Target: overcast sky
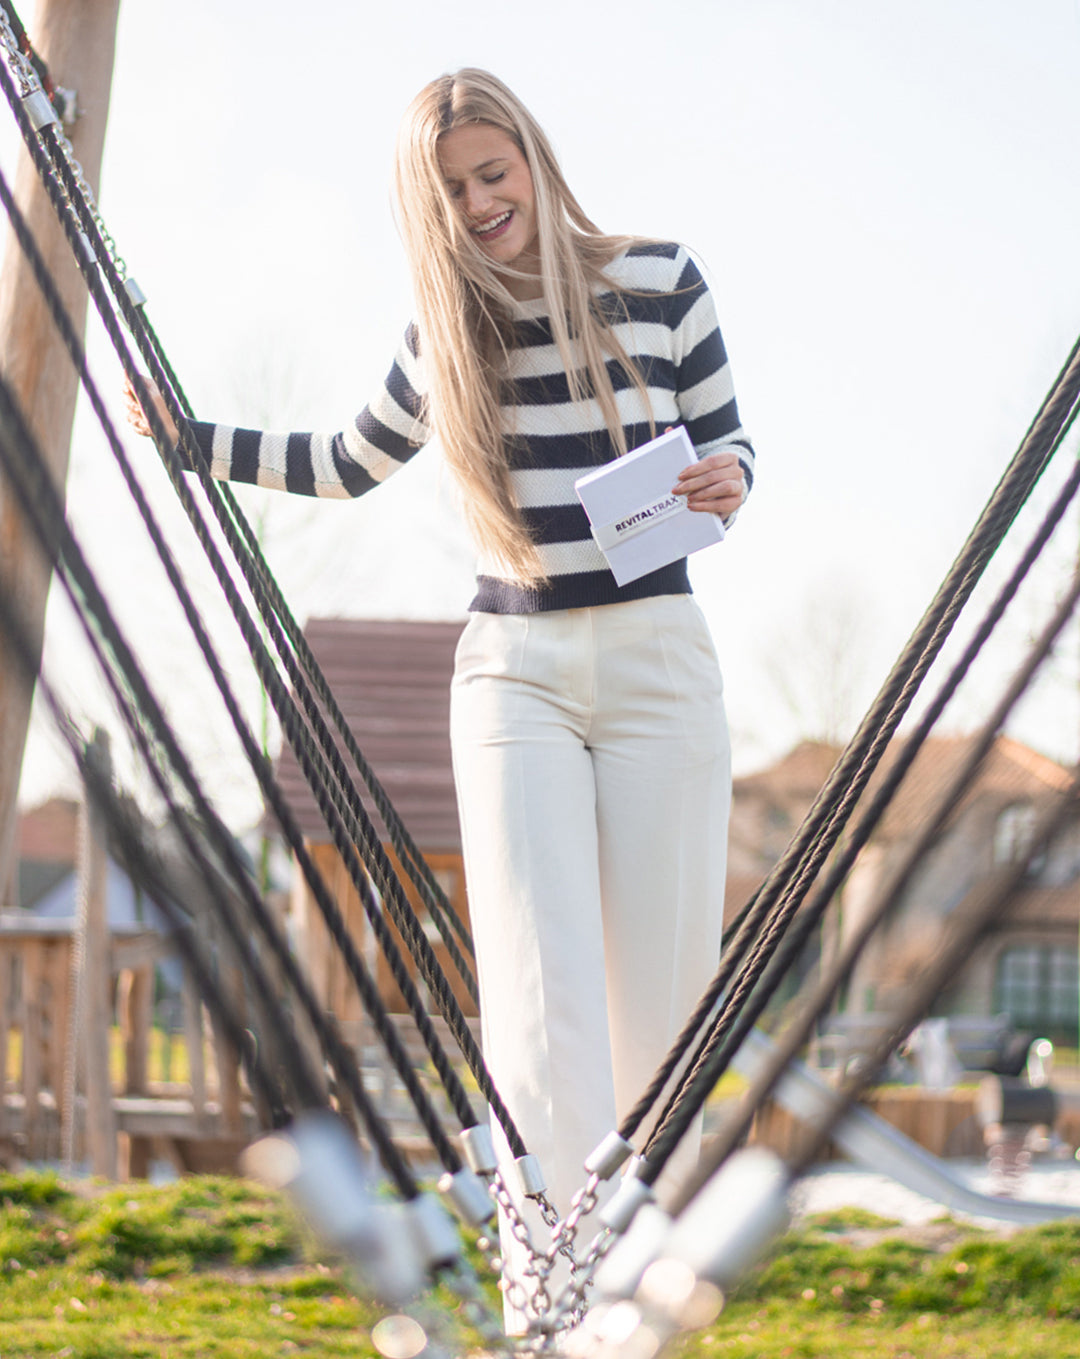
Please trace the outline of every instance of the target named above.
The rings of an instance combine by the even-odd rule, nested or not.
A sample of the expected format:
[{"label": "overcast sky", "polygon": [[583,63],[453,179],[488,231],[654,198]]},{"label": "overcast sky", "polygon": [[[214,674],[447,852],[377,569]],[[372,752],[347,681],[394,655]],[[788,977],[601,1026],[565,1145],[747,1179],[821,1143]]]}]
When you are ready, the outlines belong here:
[{"label": "overcast sky", "polygon": [[[422,0],[398,7],[329,0],[189,0],[183,5],[123,3],[100,205],[188,394],[203,416],[283,428],[339,429],[355,414],[388,364],[412,304],[390,206],[390,162],[397,123],[412,94],[431,77],[465,64],[489,67],[520,93],[550,133],[584,209],[604,228],[681,239],[699,255],[714,289],[744,420],[759,453],[758,483],[729,540],[694,560],[693,577],[725,670],[737,770],[761,764],[803,733],[773,676],[820,691],[821,637],[845,636],[847,661],[828,685],[858,711],[870,700],[952,560],[1080,330],[1080,117],[1080,2],[993,0],[686,0],[516,6]],[[450,508],[435,449],[393,482],[353,505],[254,493],[243,500],[265,523],[268,555],[299,615],[462,617],[471,594],[471,554]],[[253,792],[96,432],[80,413],[69,490],[71,513],[126,626],[233,817],[255,813]],[[1054,756],[1073,759],[1080,730],[1076,639],[1015,732]],[[1064,577],[1072,532],[953,721],[970,725]],[[207,616],[220,618],[215,591],[189,543],[149,446],[132,440]],[[51,607],[48,658],[80,716],[97,717],[99,699],[78,674],[69,621]],[[37,800],[62,779],[51,739],[36,726],[26,767],[23,801]],[[253,714],[258,695],[225,617],[213,626]],[[101,385],[116,394],[118,369],[92,328],[90,348]],[[10,176],[15,145],[4,128],[0,166]]]}]

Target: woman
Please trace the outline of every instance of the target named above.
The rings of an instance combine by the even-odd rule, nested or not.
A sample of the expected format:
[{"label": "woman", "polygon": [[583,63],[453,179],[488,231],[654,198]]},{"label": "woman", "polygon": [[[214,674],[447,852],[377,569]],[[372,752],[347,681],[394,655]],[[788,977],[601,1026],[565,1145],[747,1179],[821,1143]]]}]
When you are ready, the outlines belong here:
[{"label": "woman", "polygon": [[[399,138],[395,173],[400,220],[415,288],[416,310],[384,388],[347,431],[333,436],[267,434],[196,423],[193,431],[219,477],[322,496],[357,496],[383,480],[435,434],[456,477],[480,557],[477,595],[458,650],[452,693],[451,729],[487,1062],[561,1213],[584,1178],[581,1162],[638,1097],[711,976],[719,955],[730,784],[729,749],[716,656],[681,560],[619,589],[593,541],[574,479],[677,424],[684,424],[701,458],[673,487],[693,511],[732,519],[749,487],[754,456],[740,424],[712,300],[693,262],[679,245],[601,234],[570,194],[545,135],[509,89],[484,71],[467,69],[429,84],[409,107]],[[129,393],[132,421],[149,432],[134,393]]]}]

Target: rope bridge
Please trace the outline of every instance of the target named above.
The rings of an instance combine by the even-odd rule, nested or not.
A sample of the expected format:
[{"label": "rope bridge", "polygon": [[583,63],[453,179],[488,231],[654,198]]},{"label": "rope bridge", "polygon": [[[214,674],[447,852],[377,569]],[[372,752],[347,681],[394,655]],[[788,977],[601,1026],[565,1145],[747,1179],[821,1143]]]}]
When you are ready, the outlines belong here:
[{"label": "rope bridge", "polygon": [[[407,1309],[439,1344],[454,1331],[449,1314],[433,1312],[416,1298],[431,1281],[443,1282],[492,1351],[627,1356],[710,1319],[731,1287],[784,1225],[789,1187],[813,1162],[868,1083],[1019,889],[1025,872],[1076,809],[1077,779],[1048,805],[1024,851],[961,911],[891,1028],[844,1083],[789,1163],[740,1147],[751,1122],[832,1004],[872,933],[887,922],[907,881],[926,855],[1078,605],[1080,580],[1074,580],[979,731],[963,766],[941,790],[900,870],[866,911],[861,926],[802,996],[772,1052],[669,1214],[652,1202],[656,1179],[815,931],[964,679],[1062,522],[1080,484],[1076,466],[870,798],[863,795],[987,568],[1074,423],[1080,399],[1080,343],[1073,349],[949,572],[790,845],[735,924],[713,981],[638,1103],[585,1161],[580,1190],[564,1218],[547,1199],[542,1173],[503,1102],[408,893],[415,889],[469,995],[476,998],[471,941],[356,742],[229,486],[215,481],[185,422],[193,412],[74,157],[62,123],[71,99],[56,90],[7,0],[0,0],[0,85],[73,252],[105,332],[133,383],[143,366],[160,389],[181,437],[174,448],[152,409],[154,441],[193,531],[206,555],[421,1039],[455,1125],[450,1128],[409,1056],[399,1021],[387,1009],[240,704],[86,363],[85,351],[3,176],[0,201],[258,783],[442,1170],[435,1192],[420,1183],[365,1088],[356,1054],[327,1013],[250,876],[88,564],[18,402],[0,377],[0,469],[76,614],[115,710],[195,871],[205,879],[215,917],[240,964],[261,1018],[257,1038],[240,1016],[192,919],[172,892],[129,809],[41,668],[16,599],[0,592],[0,623],[7,653],[38,691],[140,886],[163,913],[207,1004],[238,1051],[269,1132],[249,1153],[252,1169],[291,1188],[322,1231],[346,1252],[362,1284],[390,1309]],[[458,1220],[479,1236],[486,1270],[501,1275],[490,1230],[498,1207],[529,1252],[522,1278],[502,1277],[502,1287],[534,1320],[527,1337],[507,1340],[464,1253]],[[510,1146],[512,1162],[502,1165],[455,1062],[463,1060]],[[510,1192],[515,1179],[540,1208],[550,1236],[535,1241]],[[409,966],[414,963],[459,1052],[450,1055]],[[581,1223],[622,1170],[593,1239],[582,1240]],[[392,860],[364,803],[368,796],[388,831]],[[251,603],[237,589],[219,537],[242,575]],[[394,1201],[376,1196],[374,1153]]]}]

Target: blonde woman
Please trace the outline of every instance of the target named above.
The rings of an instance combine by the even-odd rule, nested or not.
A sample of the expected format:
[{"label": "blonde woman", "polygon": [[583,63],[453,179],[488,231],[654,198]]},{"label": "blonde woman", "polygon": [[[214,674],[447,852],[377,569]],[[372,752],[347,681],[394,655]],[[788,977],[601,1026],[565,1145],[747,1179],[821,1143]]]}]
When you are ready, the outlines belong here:
[{"label": "blonde woman", "polygon": [[[479,554],[478,587],[458,650],[452,689],[452,739],[487,1062],[561,1213],[584,1178],[582,1161],[639,1096],[715,969],[719,954],[730,786],[729,746],[716,656],[681,560],[619,589],[595,543],[574,490],[574,479],[675,425],[684,424],[701,459],[673,487],[694,511],[730,520],[744,500],[753,471],[753,451],[742,429],[711,297],[695,265],[680,245],[600,233],[571,194],[543,131],[512,93],[487,72],[468,68],[430,83],[412,102],[400,132],[395,173],[400,222],[414,282],[416,311],[384,387],[344,433],[273,435],[196,422],[193,431],[218,476],[322,497],[358,496],[379,484],[435,435],[455,476]],[[132,422],[146,434],[146,419],[129,391]],[[510,1330],[522,1330],[526,1318],[509,1314]]]}]

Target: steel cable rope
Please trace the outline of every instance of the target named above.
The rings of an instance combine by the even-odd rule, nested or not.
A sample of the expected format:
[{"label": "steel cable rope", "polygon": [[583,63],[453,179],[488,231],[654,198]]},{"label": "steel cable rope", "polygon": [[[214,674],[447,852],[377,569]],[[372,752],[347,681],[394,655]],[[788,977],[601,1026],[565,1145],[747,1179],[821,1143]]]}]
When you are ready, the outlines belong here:
[{"label": "steel cable rope", "polygon": [[[469,956],[475,956],[470,933],[454,908],[362,750],[311,647],[280,588],[247,517],[243,513],[229,483],[214,480],[217,495],[221,497],[238,530],[268,596],[268,605],[274,610],[316,696],[326,710],[341,741],[371,795],[401,865],[411,879],[449,948],[448,929],[454,933]],[[196,416],[142,303],[133,302],[140,322],[179,408],[189,420]],[[461,960],[454,963],[474,1000],[478,1000],[474,976]]]},{"label": "steel cable rope", "polygon": [[189,458],[190,456],[190,451],[189,453]]},{"label": "steel cable rope", "polygon": [[[873,904],[777,1042],[766,1066],[743,1095],[737,1112],[725,1125],[709,1152],[708,1165],[702,1167],[679,1200],[680,1209],[736,1147],[760,1103],[771,1094],[786,1069],[809,1038],[821,1013],[829,1006],[869,940],[894,909],[916,868],[934,843],[983,764],[1003,723],[1027,689],[1080,602],[1080,571],[1009,684],[917,836]],[[975,888],[950,919],[947,939],[938,947],[886,1035],[863,1055],[862,1070],[842,1087],[826,1126],[815,1131],[807,1151],[819,1154],[831,1129],[874,1078],[891,1051],[907,1034],[963,959],[967,958],[980,933],[1023,882],[1030,863],[1052,840],[1075,805],[1080,787],[1074,768],[1067,790],[1052,796],[1023,854],[1012,864]],[[802,1172],[812,1163],[802,1151],[795,1163]]]},{"label": "steel cable rope", "polygon": [[[216,481],[208,496],[219,496],[243,546],[229,542],[245,575],[252,571],[266,594],[262,594],[247,580],[262,615],[273,610],[301,667],[316,696],[326,709],[369,791],[404,871],[408,874],[433,919],[473,1001],[479,1002],[474,975],[452,936],[456,934],[469,954],[473,954],[472,940],[363,753],[307,641],[275,579],[256,536],[229,486]],[[104,250],[88,237],[102,265],[109,260],[116,274],[109,273],[109,281],[132,335],[138,340],[140,331],[155,354],[180,411],[193,419],[193,412],[158,337],[143,310],[145,298],[127,272],[66,137],[58,133],[59,152],[76,180],[77,193],[66,195],[72,211],[78,212],[76,201],[84,205],[99,232]],[[7,1],[0,0],[11,24],[16,47],[28,58],[47,92],[54,88],[45,63],[39,59]],[[355,780],[341,767],[335,770],[347,796],[353,796]],[[276,631],[272,638],[284,661],[284,643]],[[336,755],[332,740],[325,739],[326,750]],[[0,13],[0,36],[3,36],[3,17]],[[248,566],[240,557],[247,554]]]},{"label": "steel cable rope", "polygon": [[825,1122],[814,1129],[794,1159],[792,1169],[795,1175],[803,1175],[820,1156],[837,1124],[862,1096],[883,1064],[928,1010],[934,998],[991,925],[1022,889],[1032,863],[1039,854],[1047,850],[1064,827],[1080,794],[1080,783],[1074,771],[1070,791],[1060,796],[1036,824],[1029,847],[1012,867],[1001,874],[996,886],[988,887],[984,898],[968,919],[959,921],[954,939],[931,963],[921,985],[915,989],[908,1003],[897,1017],[892,1031],[864,1056],[863,1069],[852,1074],[838,1091],[836,1105]]},{"label": "steel cable rope", "polygon": [[[268,607],[255,572],[237,540],[236,530],[221,502],[219,484],[210,476],[202,452],[187,431],[179,408],[169,404],[181,431],[182,456],[175,449],[162,454],[174,485],[212,565],[307,780],[333,834],[336,825],[325,804],[328,798],[339,818],[335,841],[361,897],[365,891],[351,862],[358,844],[364,848],[364,867],[373,878],[412,956],[417,962],[465,1056],[479,1059],[478,1051],[434,952],[389,860],[297,662],[282,635],[278,621]],[[278,650],[319,746],[314,755],[306,731],[284,713],[297,711],[295,695],[290,695],[276,676],[269,678],[273,663],[206,532],[206,526],[186,487],[183,471],[196,472]],[[154,350],[139,343],[137,311],[122,287],[114,290],[123,316],[149,365]],[[444,941],[469,994],[478,1001],[475,979],[454,940],[443,933]],[[93,245],[98,227],[71,183],[65,183],[69,199]],[[114,268],[108,254],[98,251],[99,261],[107,274]],[[56,168],[63,180],[70,172],[62,157]],[[167,443],[158,433],[159,453]],[[139,377],[132,364],[129,376]],[[483,1077],[474,1069],[474,1073],[483,1086]],[[103,302],[95,297],[100,312]]]},{"label": "steel cable rope", "polygon": [[[0,376],[0,463],[18,475],[14,483],[34,530],[57,569],[105,677],[131,732],[138,738],[141,728],[111,667],[107,662],[84,605],[82,585],[87,585],[99,612],[94,616],[112,649],[122,654],[126,644],[69,529],[56,490],[16,406],[6,404],[9,393]],[[428,1239],[433,1225],[417,1220],[418,1247],[426,1256],[432,1276],[446,1284],[460,1301],[462,1310],[490,1344],[501,1338],[501,1330],[490,1317],[471,1266],[461,1257],[458,1245],[448,1254],[446,1240]],[[307,1059],[285,1019],[256,954],[243,955],[249,936],[232,913],[227,896],[216,899],[235,946],[260,991],[264,1010],[279,1025],[281,1042],[295,1055],[289,1074],[300,1083],[300,1105],[307,1109],[328,1109],[326,1097],[307,1071]],[[187,957],[190,952],[190,921],[175,905],[168,887],[159,887],[159,878],[136,828],[132,831],[125,820],[117,840],[129,853],[132,874],[149,885],[150,894],[179,934],[178,944]],[[373,1146],[406,1201],[423,1197],[408,1165],[394,1143],[385,1122],[371,1104],[361,1084],[349,1091],[371,1134]],[[222,1030],[243,1056],[259,1060],[257,1039],[235,1016],[212,975],[196,953],[192,972],[212,1011],[223,1016]],[[312,1020],[332,1064],[341,1060],[337,1048],[351,1061],[352,1054],[336,1039],[333,1021],[323,1016],[312,996]],[[168,778],[152,761],[148,766],[178,828],[183,831],[187,819],[171,799]],[[4,436],[6,418],[21,423],[21,457],[11,460]],[[216,881],[216,874],[197,840],[187,844],[208,882]],[[253,1084],[267,1099],[275,1093],[261,1066],[252,1075]],[[226,828],[209,812],[211,823],[235,860],[235,846]],[[13,615],[9,598],[0,591],[0,632]],[[33,493],[26,483],[26,473],[31,467],[38,476]],[[56,539],[42,536],[51,518]],[[80,568],[87,580],[77,582],[71,563]],[[145,683],[131,657],[137,684]],[[347,1078],[350,1069],[347,1061],[341,1074]],[[300,973],[298,992],[306,982]],[[115,796],[107,784],[103,794]],[[66,721],[64,733],[75,725]],[[0,193],[6,188],[0,175]],[[91,786],[98,791],[100,779]]]},{"label": "steel cable rope", "polygon": [[[37,540],[58,575],[126,724],[133,718],[129,698],[110,667],[104,651],[104,629],[94,627],[100,620],[92,616],[68,564],[78,552],[67,538],[66,524],[50,533],[45,526],[45,518],[57,508],[54,502],[45,511],[27,479],[35,473],[39,489],[47,475],[39,452],[4,379],[0,375],[0,460]],[[131,820],[92,747],[86,744],[46,678],[27,635],[25,618],[20,617],[12,595],[0,590],[0,624],[27,683],[40,682],[51,713],[84,778],[90,786],[91,800],[114,801],[125,826]],[[152,858],[144,853],[131,871],[138,885],[147,887],[153,899],[189,948],[192,918],[175,904],[156,867],[148,868]],[[310,1107],[326,1107],[306,1058],[289,1032],[283,1036],[298,1058],[288,1075],[297,1101]],[[241,1055],[254,1059],[257,1055],[254,1035],[230,1012],[227,1036]],[[284,1107],[280,1091],[264,1067],[253,1079],[275,1114],[276,1127],[284,1121]],[[192,963],[198,978],[209,976],[211,969],[201,956]],[[200,864],[210,881],[217,879],[208,860]],[[179,813],[174,803],[169,810]]]},{"label": "steel cable rope", "polygon": [[905,742],[852,833],[807,904],[801,907],[765,969],[746,981],[714,1021],[681,1082],[657,1122],[644,1153],[650,1167],[655,1163],[661,1170],[694,1114],[700,1109],[786,973],[797,958],[888,807],[930,733],[1009,606],[1031,568],[1054,533],[1080,486],[1080,463],[1077,463],[1024,553],[922,718]]},{"label": "steel cable rope", "polygon": [[[717,1006],[736,971],[759,938],[770,952],[783,928],[768,932],[774,915],[784,912],[795,894],[805,892],[831,852],[853,808],[983,571],[1058,445],[1066,419],[1073,420],[1080,383],[1080,344],[1078,340],[954,563],[856,733],[840,757],[795,836],[740,917],[741,922],[721,959],[720,967],[645,1092],[620,1125],[619,1134],[628,1141],[634,1136]],[[1043,428],[1054,420],[1057,432]]]},{"label": "steel cable rope", "polygon": [[226,1038],[238,1053],[250,1086],[273,1109],[281,1109],[282,1091],[264,1064],[252,1033],[238,1017],[218,984],[212,968],[202,956],[190,918],[180,911],[158,876],[155,865],[129,821],[124,804],[106,776],[97,767],[89,749],[41,669],[34,669],[30,644],[7,596],[0,592],[0,630],[29,680],[37,685],[57,729],[70,752],[91,799],[102,812],[128,871],[169,923],[171,935],[193,977],[200,995]]},{"label": "steel cable rope", "polygon": [[[27,254],[65,344],[76,366],[95,412],[139,508],[155,546],[181,602],[212,673],[221,668],[165,543],[138,486],[95,385],[87,370],[81,347],[4,179],[0,173],[0,199],[8,212],[21,246]],[[217,831],[218,849],[233,869],[245,901],[297,991],[307,984],[285,941],[281,940],[239,859],[226,828],[220,826],[177,745],[168,724],[146,687],[140,683],[137,688],[139,709],[150,717],[157,739],[162,742],[203,817]],[[447,1169],[455,1173],[462,1163],[447,1139],[379,995],[378,989],[353,949],[360,995],[436,1149]],[[245,725],[226,683],[222,694],[267,797],[308,878],[313,892],[331,916],[337,908],[305,849],[302,836],[273,779],[268,763]],[[352,1052],[325,1023],[323,1010],[312,994],[305,997],[305,1009],[328,1052],[335,1053],[334,1066],[359,1107],[365,1099]],[[476,1124],[466,1100],[470,1116],[466,1127]]]},{"label": "steel cable rope", "polygon": [[[477,1122],[456,1073],[451,1069],[413,983],[396,951],[397,947],[370,895],[370,888],[354,852],[356,848],[338,819],[335,840],[389,962],[397,983],[407,1001],[439,1075],[465,1128]],[[491,1082],[476,1044],[424,935],[414,935],[416,955],[432,990],[484,1094],[503,1125],[515,1156],[524,1154],[524,1145]],[[319,780],[314,778],[308,747],[297,734],[284,690],[261,642],[251,627],[228,576],[206,537],[202,544],[217,564],[219,579],[272,698],[313,789],[319,794]],[[97,277],[72,240],[73,247],[102,320],[131,378],[139,377]],[[28,145],[70,239],[79,235],[66,212],[36,138],[27,134],[25,115],[14,98],[6,71],[3,75],[4,86]],[[328,905],[333,908],[327,924],[353,975],[362,964],[334,904],[313,886],[320,909],[326,916]],[[173,454],[174,483],[186,506],[192,502],[183,477],[179,455]],[[252,738],[241,733],[249,758],[262,780],[262,756]],[[220,689],[228,684],[219,666],[210,666]],[[324,794],[320,808],[329,822],[335,823]],[[197,511],[189,510],[189,518],[206,532]],[[87,235],[93,238],[97,226],[84,220]],[[401,920],[394,920],[408,938],[408,925]],[[161,428],[156,430],[159,445],[166,445]],[[264,786],[264,791],[272,805],[277,801]],[[238,714],[233,704],[230,714],[236,724]],[[61,162],[59,173],[64,177],[68,168]],[[275,814],[281,816],[279,805],[274,805]],[[134,478],[128,469],[124,479]]]},{"label": "steel cable rope", "polygon": [[[341,812],[343,798],[350,811],[344,818],[352,823],[348,830],[350,845],[361,844],[367,852],[367,867],[388,904],[394,919],[415,958],[419,954],[422,970],[460,1045],[467,1051],[471,1036],[461,1037],[467,1029],[462,1016],[458,1022],[447,1012],[446,1005],[456,1006],[456,998],[449,996],[442,970],[433,954],[394,869],[390,863],[366,812],[358,798],[354,781],[344,765],[293,656],[282,639],[278,626],[255,578],[260,568],[246,560],[236,540],[236,530],[228,510],[220,505],[221,487],[202,474],[202,452],[192,453],[194,445],[188,441],[186,468],[200,472],[202,483],[269,631],[275,642],[297,691],[303,697],[306,713],[337,778],[337,793],[332,783],[328,794]],[[142,314],[132,297],[131,281],[124,278],[126,266],[115,258],[115,245],[93,203],[93,198],[63,133],[55,132],[48,144],[58,178],[57,187],[67,207],[80,223],[80,231],[87,249],[93,251],[106,272],[130,329],[149,364],[148,338],[139,336]],[[416,887],[429,909],[469,995],[479,1002],[474,976],[452,937],[421,883]],[[194,525],[197,512],[178,484],[179,474],[174,467],[169,472]],[[223,570],[215,569],[236,614],[243,606],[225,588]],[[312,767],[301,766],[314,791]],[[399,850],[399,861],[408,864],[408,855],[403,844]],[[246,644],[252,649],[251,635],[240,623]],[[29,85],[29,74],[20,68],[19,77]],[[350,732],[350,744],[365,762]],[[233,512],[244,519],[233,498]],[[295,700],[286,694],[283,701],[295,706]],[[319,766],[321,777],[326,780],[325,766]],[[40,160],[36,162],[40,174],[45,175]],[[204,536],[199,538],[209,555]],[[53,204],[59,214],[60,209],[54,197]],[[274,705],[281,717],[280,702]],[[244,521],[249,538],[254,537]],[[95,298],[100,312],[102,300]],[[366,889],[357,884],[361,896]],[[170,408],[170,413],[175,417],[178,410]],[[330,693],[323,680],[322,690]],[[265,647],[260,637],[257,645]],[[0,13],[0,33],[3,17]]]},{"label": "steel cable rope", "polygon": [[[174,770],[192,798],[209,839],[237,885],[248,909],[271,947],[342,1084],[367,1123],[384,1164],[407,1197],[417,1192],[410,1173],[401,1177],[402,1160],[365,1091],[351,1049],[343,1042],[331,1017],[325,1015],[240,861],[233,838],[210,806],[121,632],[66,522],[60,498],[18,410],[0,378],[0,411],[8,427],[18,430],[21,457],[13,458],[6,442],[0,441],[0,459],[32,527],[50,560],[56,563],[61,582],[79,617],[95,658],[185,845],[199,869],[233,945],[258,994],[264,1013],[277,1027],[275,1038],[290,1058],[291,1070],[303,1072],[308,1062],[283,1013],[279,998],[252,949],[252,935],[234,913],[227,895],[216,890],[217,874],[173,797],[169,782],[141,725],[132,715],[131,703],[102,650],[107,645],[140,711],[150,720]],[[306,1107],[326,1107],[313,1078],[303,1077],[300,1086]],[[100,418],[105,409],[83,363],[84,385]],[[442,1135],[448,1170],[460,1168],[460,1160]],[[7,185],[0,173],[0,198],[7,208]],[[438,1119],[432,1115],[435,1145],[440,1146]],[[420,1088],[421,1116],[426,1097]],[[91,614],[101,636],[89,625]]]},{"label": "steel cable rope", "polygon": [[34,49],[26,30],[17,14],[8,0],[0,0],[0,4],[10,24],[17,49],[31,65],[55,111],[62,121],[71,121],[74,115],[72,104],[75,92],[58,87],[53,80],[47,65]]}]

